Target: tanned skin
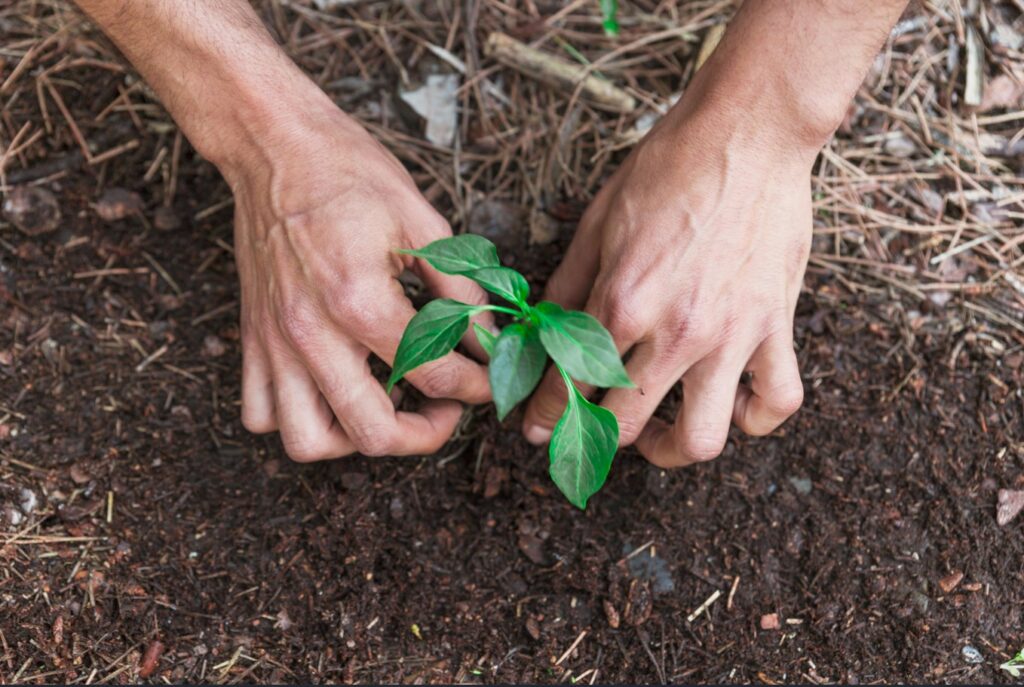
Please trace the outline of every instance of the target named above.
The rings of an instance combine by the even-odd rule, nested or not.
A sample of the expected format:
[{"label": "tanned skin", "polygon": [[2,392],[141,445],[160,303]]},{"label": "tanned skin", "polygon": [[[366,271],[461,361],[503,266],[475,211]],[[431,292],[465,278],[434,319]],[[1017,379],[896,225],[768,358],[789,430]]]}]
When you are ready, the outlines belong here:
[{"label": "tanned skin", "polygon": [[[771,432],[800,407],[804,393],[793,348],[793,316],[811,244],[810,171],[817,152],[834,130],[907,0],[745,0],[717,49],[667,116],[642,140],[589,206],[563,262],[550,280],[545,298],[594,314],[613,334],[637,389],[612,389],[602,403],[619,417],[622,445],[634,444],[656,466],[675,467],[713,458],[722,451],[731,421],[753,436]],[[76,0],[143,74],[197,150],[219,168],[235,194],[235,245],[240,279],[243,358],[242,421],[253,432],[279,431],[289,456],[303,462],[350,455],[432,454],[453,434],[464,403],[481,403],[490,397],[485,368],[457,352],[406,375],[431,400],[417,413],[399,412],[367,366],[370,352],[391,363],[403,330],[414,312],[397,278],[404,269],[415,270],[435,295],[481,304],[486,295],[467,280],[440,274],[418,260],[397,255],[394,249],[417,247],[451,234],[449,224],[426,202],[401,164],[298,69],[269,35],[246,0]],[[545,442],[566,403],[558,375],[548,374],[526,408],[523,431],[532,442]],[[682,379],[684,396],[674,425],[651,418],[661,399]],[[738,383],[744,371],[752,373],[750,387]]]}]

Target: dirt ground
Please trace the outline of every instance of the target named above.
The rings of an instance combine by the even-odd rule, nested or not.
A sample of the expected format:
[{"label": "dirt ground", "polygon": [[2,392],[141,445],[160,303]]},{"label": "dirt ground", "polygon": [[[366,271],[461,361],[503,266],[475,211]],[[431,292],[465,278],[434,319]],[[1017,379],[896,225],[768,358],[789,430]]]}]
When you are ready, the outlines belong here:
[{"label": "dirt ground", "polygon": [[[1024,256],[1024,192],[1018,100],[969,110],[959,101],[965,74],[936,57],[976,26],[985,40],[985,91],[1021,65],[1021,53],[991,38],[996,25],[1024,31],[1019,2],[912,7],[815,171],[816,247],[797,314],[796,333],[806,393],[805,407],[773,436],[755,440],[734,432],[721,459],[676,473],[657,470],[628,449],[617,456],[607,486],[580,513],[548,481],[546,452],[521,440],[515,415],[499,426],[491,408],[471,409],[454,440],[437,456],[297,465],[286,459],[276,436],[250,436],[239,424],[239,351],[229,192],[104,41],[62,3],[26,2],[0,7],[0,137],[5,201],[20,187],[43,190],[36,206],[61,212],[53,231],[32,236],[0,222],[0,680],[25,683],[566,682],[1009,682],[1000,665],[1024,646],[1024,515],[1001,528],[996,521],[997,491],[1024,488],[1024,297],[1011,280]],[[636,3],[624,12],[621,38],[602,38],[595,3],[573,10],[552,27],[542,23],[560,4],[367,3],[323,13],[301,3],[265,3],[267,22],[312,75],[395,149],[458,230],[486,231],[538,288],[555,266],[581,208],[619,159],[629,135],[640,113],[613,116],[579,105],[569,111],[578,135],[566,144],[561,126],[569,97],[490,64],[477,46],[492,29],[538,39],[554,54],[564,39],[594,58],[666,25],[688,27],[674,39],[638,46],[600,70],[629,88],[663,99],[684,86],[707,28],[731,16],[731,3]],[[464,93],[461,127],[468,172],[456,185],[451,153],[422,141],[422,124],[394,105],[395,88],[439,67],[421,48],[423,39],[445,46],[521,106],[503,110],[488,102],[484,85]],[[902,114],[919,109],[932,128],[928,139]],[[340,44],[354,60],[332,59]]]}]

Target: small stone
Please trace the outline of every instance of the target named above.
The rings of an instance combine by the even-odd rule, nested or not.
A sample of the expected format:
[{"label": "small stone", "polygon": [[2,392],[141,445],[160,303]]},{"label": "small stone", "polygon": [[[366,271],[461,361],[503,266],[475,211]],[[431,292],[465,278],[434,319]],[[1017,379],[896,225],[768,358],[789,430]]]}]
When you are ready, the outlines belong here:
[{"label": "small stone", "polygon": [[3,511],[4,519],[10,526],[17,526],[23,521],[24,517],[20,510],[11,506],[6,506]]},{"label": "small stone", "polygon": [[789,482],[800,495],[808,495],[812,492],[813,486],[811,479],[807,478],[794,477],[789,477]]},{"label": "small stone", "polygon": [[922,615],[927,614],[931,600],[926,594],[916,590],[911,593],[910,598],[914,609]]},{"label": "small stone", "polygon": [[117,187],[106,189],[93,206],[96,213],[101,219],[107,222],[117,221],[141,211],[145,207],[141,197],[138,193]]},{"label": "small stone", "polygon": [[956,570],[939,580],[938,584],[944,593],[949,594],[958,586],[963,579],[964,573],[958,570]]},{"label": "small stone", "polygon": [[914,142],[905,134],[898,132],[889,137],[883,145],[883,149],[888,153],[896,157],[906,158],[910,157],[916,153],[917,148]]},{"label": "small stone", "polygon": [[3,214],[12,224],[26,235],[35,236],[51,232],[57,228],[61,218],[61,214],[57,200],[53,193],[44,188],[36,186],[16,186],[9,191],[3,205]]},{"label": "small stone", "polygon": [[21,510],[25,515],[29,515],[36,510],[38,503],[38,497],[33,490],[26,488],[22,488],[20,492],[19,502],[19,506]]},{"label": "small stone", "polygon": [[763,614],[760,619],[760,626],[762,630],[777,630],[781,627],[779,617],[777,613]]},{"label": "small stone", "polygon": [[965,645],[962,649],[961,653],[965,661],[970,664],[979,664],[983,663],[984,659],[980,651],[971,645]]},{"label": "small stone", "polygon": [[202,352],[202,356],[210,358],[216,358],[224,355],[227,351],[227,344],[218,336],[211,334],[205,337],[203,341]]},{"label": "small stone", "polygon": [[181,220],[171,207],[160,206],[154,213],[152,222],[155,228],[161,231],[172,231],[181,227]]},{"label": "small stone", "polygon": [[1000,489],[998,493],[997,522],[998,526],[1005,526],[1015,518],[1024,508],[1024,490],[1020,490]]}]

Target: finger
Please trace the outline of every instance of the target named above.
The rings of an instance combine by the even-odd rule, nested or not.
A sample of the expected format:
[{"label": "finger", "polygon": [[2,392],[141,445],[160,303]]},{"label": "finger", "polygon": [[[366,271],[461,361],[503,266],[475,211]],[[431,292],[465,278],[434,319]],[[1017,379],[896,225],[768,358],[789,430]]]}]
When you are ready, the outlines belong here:
[{"label": "finger", "polygon": [[648,460],[659,467],[673,468],[713,459],[720,454],[726,442],[739,378],[742,371],[742,364],[718,357],[701,360],[683,376],[683,401],[674,426],[654,420],[642,431],[637,441],[637,447]]},{"label": "finger", "polygon": [[[473,404],[487,402],[491,397],[486,368],[454,350],[442,358],[422,365],[406,375],[406,379],[428,397],[435,398],[454,399]],[[378,290],[376,298],[381,304],[377,315],[339,323],[354,334],[358,340],[389,365],[393,366],[396,351],[405,328],[416,313],[396,280]]]},{"label": "finger", "polygon": [[564,257],[549,279],[545,287],[543,299],[557,303],[567,309],[579,309],[587,302],[599,269],[600,253],[596,241],[596,233],[592,230],[589,222],[584,218],[569,246]]},{"label": "finger", "polygon": [[637,344],[626,366],[627,373],[637,387],[631,389],[621,388],[609,389],[601,405],[615,414],[619,425],[619,446],[627,446],[634,443],[664,398],[684,373],[687,363],[679,363],[671,360],[655,342]]},{"label": "finger", "polygon": [[740,385],[733,412],[734,421],[741,430],[752,436],[761,436],[771,433],[798,409],[803,402],[804,390],[790,333],[775,336],[763,342],[754,353],[747,368],[752,374],[750,388]]},{"label": "finger", "polygon": [[429,454],[436,452],[449,439],[461,417],[462,407],[457,401],[430,401],[417,413],[396,411],[391,399],[373,376],[367,361],[368,351],[354,347],[339,335],[325,334],[318,350],[311,352],[308,358],[311,371],[320,391],[327,400],[334,415],[358,452],[370,456]]},{"label": "finger", "polygon": [[553,428],[563,413],[568,401],[568,391],[562,378],[556,368],[552,365],[547,371],[528,402],[523,421],[523,435],[531,444],[540,445],[549,441],[552,434]]},{"label": "finger", "polygon": [[258,434],[271,432],[279,429],[275,413],[273,378],[270,364],[262,345],[252,333],[242,332],[242,401],[241,418],[243,426],[249,431]]},{"label": "finger", "polygon": [[[465,277],[444,274],[436,270],[423,260],[417,260],[416,272],[433,295],[440,298],[448,298],[465,303],[475,305],[481,305],[489,303],[486,292],[474,282]],[[486,360],[486,354],[470,327],[461,342],[478,360]],[[494,318],[491,312],[482,312],[472,318],[473,321],[490,330],[494,330]]]},{"label": "finger", "polygon": [[[557,369],[553,365],[547,372],[536,390],[531,397],[524,414],[523,433],[527,440],[535,444],[543,444],[549,440],[555,425],[565,410],[568,398],[568,391]],[[609,301],[599,295],[592,295],[587,305],[586,310],[604,324],[612,335],[620,356],[630,349],[641,337],[641,331],[627,322],[635,321],[630,314],[616,314],[603,305]],[[585,384],[577,384],[582,394],[589,397],[595,388]]]},{"label": "finger", "polygon": [[286,352],[279,350],[272,359],[277,413],[282,441],[289,457],[298,462],[308,462],[340,457],[355,452],[355,447],[335,420],[334,415],[307,369],[294,357]]}]

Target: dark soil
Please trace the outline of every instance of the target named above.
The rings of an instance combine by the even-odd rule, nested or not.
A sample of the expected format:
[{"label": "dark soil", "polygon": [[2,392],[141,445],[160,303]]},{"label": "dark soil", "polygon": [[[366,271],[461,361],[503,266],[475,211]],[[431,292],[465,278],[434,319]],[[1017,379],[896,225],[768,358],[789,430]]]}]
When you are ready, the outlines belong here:
[{"label": "dark soil", "polygon": [[[473,409],[458,436],[439,456],[401,459],[356,458],[312,466],[289,463],[275,436],[251,437],[240,427],[237,310],[237,289],[229,250],[228,210],[197,223],[188,219],[227,195],[200,166],[179,188],[181,228],[169,234],[146,228],[139,216],[101,225],[90,206],[95,189],[66,187],[59,195],[66,228],[34,239],[5,230],[5,272],[0,377],[0,507],[15,508],[27,487],[40,502],[19,525],[7,524],[0,556],[0,676],[16,682],[131,681],[145,674],[177,682],[440,682],[671,681],[912,681],[989,682],[1010,679],[996,667],[1024,644],[1024,554],[1019,519],[1002,529],[995,522],[996,490],[1024,482],[1024,412],[1020,344],[972,319],[954,300],[941,312],[909,308],[891,297],[856,298],[814,273],[799,307],[797,333],[808,399],[803,410],[771,438],[733,436],[722,459],[684,471],[663,473],[627,450],[618,457],[606,487],[582,513],[563,500],[546,475],[546,454],[520,439],[515,417],[499,427],[490,408]],[[79,273],[105,266],[135,270],[97,278]],[[530,275],[539,282],[558,255],[544,248],[545,263]],[[963,581],[946,592],[938,582],[960,571]],[[687,617],[715,592],[722,593],[698,618]],[[762,616],[777,613],[780,629],[761,629]],[[967,645],[981,653],[980,665],[965,660]]]}]

